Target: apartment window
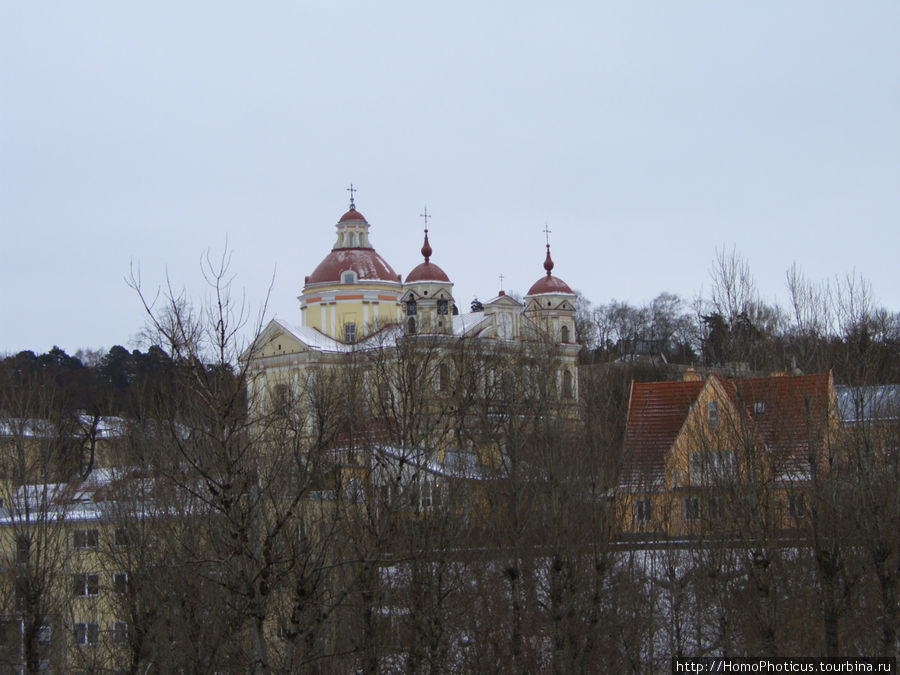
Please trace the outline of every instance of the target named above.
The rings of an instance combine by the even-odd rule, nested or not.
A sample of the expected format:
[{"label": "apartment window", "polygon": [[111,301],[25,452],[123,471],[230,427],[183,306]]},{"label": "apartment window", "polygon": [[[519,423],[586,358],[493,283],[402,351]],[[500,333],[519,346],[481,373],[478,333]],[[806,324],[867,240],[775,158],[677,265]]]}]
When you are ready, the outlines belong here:
[{"label": "apartment window", "polygon": [[344,325],[344,341],[347,343],[352,343],[356,341],[356,327],[355,323],[349,323]]},{"label": "apartment window", "polygon": [[128,624],[124,622],[116,622],[113,624],[112,635],[113,644],[121,645],[127,643],[128,635]]},{"label": "apartment window", "polygon": [[128,586],[128,577],[127,573],[115,573],[112,578],[113,582],[113,592],[117,594],[123,594],[127,592]]},{"label": "apartment window", "polygon": [[72,574],[73,586],[73,596],[78,597],[90,597],[97,596],[99,592],[99,574]]},{"label": "apartment window", "polygon": [[83,550],[88,549],[95,549],[98,547],[99,539],[98,531],[95,529],[82,529],[73,531],[73,542],[74,548]]},{"label": "apartment window", "polygon": [[700,519],[700,500],[696,497],[687,497],[682,500],[682,516],[684,521],[694,521]]},{"label": "apartment window", "polygon": [[709,401],[707,405],[708,425],[712,428],[716,428],[718,420],[718,416],[717,401]]},{"label": "apartment window", "polygon": [[635,524],[641,524],[650,522],[652,515],[650,499],[639,499],[634,502],[633,507],[633,520]]},{"label": "apartment window", "polygon": [[449,309],[449,305],[448,300],[438,300],[437,307],[437,311],[438,315],[448,315]]},{"label": "apartment window", "polygon": [[22,565],[27,564],[29,559],[30,541],[29,537],[25,534],[20,534],[16,536],[16,563]]},{"label": "apartment window", "polygon": [[99,624],[95,623],[75,623],[73,627],[74,639],[75,646],[94,646],[98,643],[99,635]]}]

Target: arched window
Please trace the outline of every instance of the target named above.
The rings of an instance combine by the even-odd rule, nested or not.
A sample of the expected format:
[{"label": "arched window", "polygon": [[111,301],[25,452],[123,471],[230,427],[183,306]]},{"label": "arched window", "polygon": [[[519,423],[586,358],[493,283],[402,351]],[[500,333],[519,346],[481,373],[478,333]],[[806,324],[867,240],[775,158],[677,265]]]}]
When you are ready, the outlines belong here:
[{"label": "arched window", "polygon": [[572,373],[568,370],[563,370],[563,398],[568,399],[573,398],[572,379]]},{"label": "arched window", "polygon": [[445,363],[441,363],[439,367],[439,387],[440,391],[448,391],[450,386],[450,379],[449,366]]},{"label": "arched window", "polygon": [[348,236],[348,244],[351,248],[355,246],[355,235],[352,231]]},{"label": "arched window", "polygon": [[563,325],[561,329],[561,342],[565,343],[569,343],[569,329],[567,325]]},{"label": "arched window", "polygon": [[409,316],[407,324],[407,333],[412,334],[416,334],[416,320],[414,316]]}]

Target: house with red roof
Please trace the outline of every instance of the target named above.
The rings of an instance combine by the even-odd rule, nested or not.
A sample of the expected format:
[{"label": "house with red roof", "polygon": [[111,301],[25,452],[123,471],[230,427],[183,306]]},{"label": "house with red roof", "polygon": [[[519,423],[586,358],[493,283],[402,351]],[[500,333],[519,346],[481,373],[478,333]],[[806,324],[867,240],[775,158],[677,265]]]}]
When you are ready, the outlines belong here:
[{"label": "house with red roof", "polygon": [[825,459],[840,427],[832,373],[741,378],[726,378],[715,374],[703,379],[689,372],[683,381],[631,383],[622,461],[617,493],[623,531],[632,534],[682,536],[716,532],[720,534],[755,523],[772,531],[795,529],[805,516],[809,488],[816,472],[827,470]]}]

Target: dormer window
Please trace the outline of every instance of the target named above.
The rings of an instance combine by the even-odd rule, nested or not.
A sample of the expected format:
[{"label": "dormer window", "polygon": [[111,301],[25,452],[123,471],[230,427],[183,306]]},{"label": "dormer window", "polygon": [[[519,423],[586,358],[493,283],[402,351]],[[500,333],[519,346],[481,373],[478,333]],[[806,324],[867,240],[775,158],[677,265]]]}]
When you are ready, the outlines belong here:
[{"label": "dormer window", "polygon": [[356,283],[356,274],[351,271],[347,271],[342,274],[342,284],[352,284]]}]

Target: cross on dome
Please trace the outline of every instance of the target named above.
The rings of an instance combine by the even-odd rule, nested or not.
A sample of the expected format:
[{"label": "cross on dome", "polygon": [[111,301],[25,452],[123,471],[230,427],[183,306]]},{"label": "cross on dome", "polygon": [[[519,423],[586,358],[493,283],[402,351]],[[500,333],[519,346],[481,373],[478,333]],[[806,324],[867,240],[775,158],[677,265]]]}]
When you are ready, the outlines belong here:
[{"label": "cross on dome", "polygon": [[355,192],[358,191],[351,183],[349,188],[345,189],[350,193],[350,208],[355,210],[355,202],[354,198],[355,196]]}]

